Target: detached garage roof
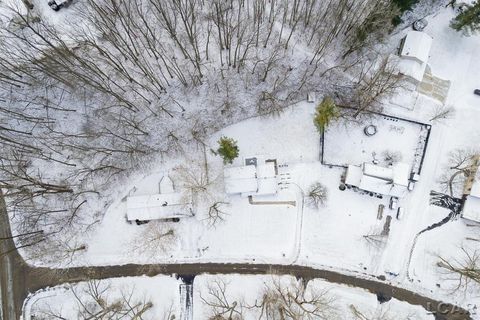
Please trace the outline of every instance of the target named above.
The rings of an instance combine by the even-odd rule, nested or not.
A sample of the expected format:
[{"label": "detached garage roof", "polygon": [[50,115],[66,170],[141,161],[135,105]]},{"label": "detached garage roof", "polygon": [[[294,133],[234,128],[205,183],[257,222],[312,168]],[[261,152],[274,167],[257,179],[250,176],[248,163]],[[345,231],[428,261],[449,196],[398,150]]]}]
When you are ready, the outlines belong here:
[{"label": "detached garage roof", "polygon": [[163,194],[132,196],[127,198],[127,221],[141,220],[143,221],[147,220],[168,219],[187,216],[191,216],[191,204],[187,202],[181,193],[167,193]]},{"label": "detached garage roof", "polygon": [[430,51],[433,39],[427,33],[416,31],[410,31],[403,40],[400,55],[401,59],[398,65],[399,71],[406,76],[410,77],[420,82],[423,78],[426,69]]},{"label": "detached garage roof", "polygon": [[407,58],[414,59],[421,63],[426,63],[428,60],[431,47],[433,40],[434,39],[424,32],[415,31],[411,31],[406,34],[400,55],[403,58]]}]

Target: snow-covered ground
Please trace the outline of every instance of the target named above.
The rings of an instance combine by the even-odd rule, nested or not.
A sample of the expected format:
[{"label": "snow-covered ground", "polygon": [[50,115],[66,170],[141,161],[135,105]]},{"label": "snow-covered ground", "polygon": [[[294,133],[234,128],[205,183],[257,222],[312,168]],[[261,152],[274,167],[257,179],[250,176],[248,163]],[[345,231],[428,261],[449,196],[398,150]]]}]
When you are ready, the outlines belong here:
[{"label": "snow-covered ground", "polygon": [[[381,165],[385,165],[383,160],[385,153],[394,154],[398,154],[398,161],[408,164],[413,167],[416,159],[416,155],[424,154],[421,144],[421,135],[425,136],[427,129],[421,124],[380,116],[374,116],[366,120],[356,124],[351,121],[340,121],[331,125],[325,132],[324,153],[323,161],[327,164],[346,166],[350,164],[358,165],[364,162],[371,162],[375,160],[379,161]],[[366,126],[375,126],[377,132],[372,136],[365,135],[363,131]]]},{"label": "snow-covered ground", "polygon": [[[167,248],[146,255],[142,248],[142,240],[150,225],[137,226],[126,222],[125,196],[129,194],[147,194],[156,192],[162,175],[188,160],[175,159],[170,163],[163,162],[142,176],[133,177],[130,185],[117,187],[124,190],[107,210],[97,228],[80,240],[87,245],[87,250],[72,261],[72,265],[107,265],[128,263],[193,261],[295,263],[375,275],[386,275],[393,283],[452,302],[465,306],[479,300],[479,293],[451,292],[452,283],[436,270],[437,254],[448,257],[459,256],[462,244],[480,250],[480,242],[466,240],[466,237],[478,238],[478,228],[468,227],[466,221],[459,219],[432,231],[425,232],[415,240],[418,232],[446,217],[449,212],[429,205],[430,190],[438,190],[437,181],[442,172],[449,152],[456,148],[473,146],[480,139],[480,97],[473,95],[473,89],[480,88],[480,36],[464,37],[449,28],[448,24],[453,14],[449,8],[430,18],[426,32],[434,38],[429,63],[433,74],[452,82],[446,105],[453,105],[456,111],[454,118],[433,124],[430,139],[420,181],[409,195],[399,203],[406,209],[406,216],[400,221],[393,218],[388,242],[379,247],[365,240],[364,236],[378,233],[383,227],[386,215],[395,215],[387,209],[388,198],[380,199],[338,188],[343,169],[324,166],[319,162],[320,140],[312,121],[315,105],[300,101],[277,117],[249,119],[226,128],[211,136],[209,147],[214,148],[219,137],[228,136],[238,141],[240,156],[233,165],[240,165],[245,157],[263,155],[277,160],[283,174],[289,174],[288,187],[280,192],[277,199],[295,201],[296,205],[253,206],[246,197],[221,195],[227,203],[225,220],[212,228],[199,216],[182,219],[179,223],[169,222],[168,227],[174,229],[178,237]],[[417,145],[415,129],[404,131],[405,142],[398,143],[398,131],[388,131],[390,123],[378,122],[379,129],[386,128],[388,136],[377,134],[382,138],[373,149],[343,147],[345,142],[358,142],[364,137],[361,130],[338,136],[329,133],[327,142],[338,146],[338,163],[349,161],[361,162],[370,160],[372,150],[397,149],[403,152],[405,161],[411,161],[413,148]],[[436,103],[422,96],[417,102],[414,110],[387,105],[383,113],[425,122],[429,120]],[[329,197],[326,205],[316,209],[303,205],[302,195],[313,182],[320,182],[328,187]],[[367,307],[376,307],[374,299],[355,289],[346,289],[352,295]],[[221,167],[221,159],[209,153],[207,157],[212,168]],[[253,276],[248,282],[253,286],[261,285],[265,279]],[[378,204],[384,204],[386,208],[382,220],[377,219]],[[240,281],[248,287],[247,280],[234,278],[231,282]],[[217,173],[222,184],[221,169]],[[390,273],[399,275],[391,278]]]},{"label": "snow-covered ground", "polygon": [[[277,159],[283,173],[289,173],[291,180],[288,189],[281,192],[281,197],[296,201],[298,206],[281,205],[257,207],[249,204],[246,198],[235,196],[227,197],[228,203],[226,220],[213,228],[208,228],[205,223],[196,218],[187,218],[173,226],[181,236],[176,246],[153,257],[132,252],[132,243],[140,241],[144,227],[125,223],[125,203],[119,200],[110,207],[96,232],[88,241],[88,250],[79,264],[118,264],[130,262],[201,261],[233,261],[290,263],[294,262],[379,275],[387,271],[400,274],[393,281],[444,298],[452,298],[435,285],[442,281],[434,270],[435,258],[431,253],[456,254],[470,228],[461,219],[419,236],[411,261],[409,256],[417,233],[449,214],[429,205],[429,192],[438,188],[436,181],[441,173],[447,154],[454,148],[471,145],[480,135],[476,125],[480,119],[480,99],[472,94],[480,71],[480,40],[478,36],[466,38],[448,28],[448,21],[452,15],[449,9],[430,19],[426,32],[435,37],[429,63],[434,74],[453,81],[447,103],[453,105],[457,111],[454,118],[441,123],[434,123],[420,181],[414,191],[399,203],[406,208],[406,216],[402,221],[392,220],[390,236],[385,246],[379,248],[365,240],[363,236],[378,233],[386,219],[377,220],[378,204],[387,206],[388,199],[380,199],[338,189],[343,169],[330,168],[319,163],[319,137],[312,122],[314,105],[302,101],[277,117],[249,119],[220,131],[209,140],[212,149],[220,136],[228,136],[238,141],[240,156],[233,165],[240,165],[245,157],[261,155]],[[418,136],[416,125],[401,136],[405,143],[397,142],[398,131],[386,130],[388,134],[375,143],[374,148],[397,149],[405,151],[404,158],[410,161]],[[340,162],[352,161],[356,151],[359,162],[368,160],[369,155],[354,148],[342,149],[344,143],[356,143],[364,138],[362,129],[347,136],[328,133],[329,146],[335,143],[342,154]],[[329,198],[326,205],[317,210],[308,207],[302,208],[301,194],[314,182],[321,182],[329,188]],[[427,122],[435,103],[424,97],[425,102],[411,111],[394,107],[386,107],[384,113]],[[157,188],[164,167],[146,179],[139,179],[131,186],[125,188],[125,195],[136,185],[138,192],[155,192],[147,187]],[[218,166],[219,158],[209,154],[209,162]],[[378,121],[379,128],[389,128],[389,123]],[[414,281],[410,283],[406,276],[408,267]],[[393,213],[386,209],[384,216]],[[470,241],[470,245],[479,245]]]},{"label": "snow-covered ground", "polygon": [[[92,294],[97,290],[104,299],[104,306],[109,306],[118,301],[123,301],[126,297],[132,306],[149,303],[153,305],[142,314],[142,319],[168,319],[164,316],[169,312],[178,319],[182,308],[179,286],[182,282],[171,277],[163,276],[158,276],[150,278],[145,277],[135,278],[118,278],[96,282],[67,285],[38,292],[31,296],[25,306],[24,313],[24,319],[28,320],[43,316],[47,319],[49,314],[59,315],[66,319],[76,319],[78,311],[84,309],[80,303],[92,302]],[[205,303],[214,300],[211,289],[217,290],[224,286],[225,300],[232,305],[236,302],[244,307],[237,310],[243,310],[243,319],[258,319],[257,315],[261,308],[252,308],[259,303],[266,288],[278,284],[287,286],[296,285],[295,278],[287,276],[280,277],[270,276],[249,276],[232,275],[228,276],[199,276],[195,278],[193,285],[193,319],[206,319],[212,315],[212,308]],[[331,319],[351,320],[360,318],[354,316],[354,311],[369,318],[382,316],[382,319],[410,319],[421,320],[434,319],[421,307],[412,305],[393,299],[380,305],[375,295],[363,290],[346,286],[333,284],[318,280],[308,282],[308,289],[323,294],[327,297],[332,309]]]},{"label": "snow-covered ground", "polygon": [[[107,280],[85,282],[72,285],[66,284],[60,287],[49,288],[39,291],[28,297],[24,305],[23,314],[23,319],[27,320],[39,318],[44,319],[54,319],[60,317],[64,319],[80,319],[80,313],[88,315],[85,311],[96,312],[102,308],[92,306],[97,303],[106,309],[120,302],[129,308],[136,307],[140,310],[150,302],[152,307],[146,308],[146,312],[142,315],[142,319],[172,319],[166,316],[170,313],[175,314],[180,310],[179,287],[182,281],[171,277],[163,276],[159,277],[116,278]],[[133,314],[129,313],[126,318],[133,319]]]}]

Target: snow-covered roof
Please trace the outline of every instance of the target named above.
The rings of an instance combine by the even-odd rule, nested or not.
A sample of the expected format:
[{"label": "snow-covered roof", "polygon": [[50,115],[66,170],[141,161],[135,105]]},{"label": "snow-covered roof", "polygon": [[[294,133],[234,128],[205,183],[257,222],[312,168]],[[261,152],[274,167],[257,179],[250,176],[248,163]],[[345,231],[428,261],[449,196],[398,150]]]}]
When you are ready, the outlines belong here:
[{"label": "snow-covered roof", "polygon": [[166,193],[164,194],[146,195],[132,196],[127,198],[127,220],[132,221],[137,220],[146,220],[167,219],[191,215],[191,204],[187,202],[181,193]]},{"label": "snow-covered roof", "polygon": [[267,162],[261,163],[261,162],[256,165],[249,165],[238,167],[224,168],[225,188],[227,194],[236,194],[240,193],[242,196],[259,195],[269,195],[277,193],[277,186],[275,164],[274,162]]},{"label": "snow-covered roof", "polygon": [[248,165],[246,166],[225,168],[224,171],[225,184],[226,194],[232,194],[250,192],[254,192],[257,190],[256,167],[253,165]]},{"label": "snow-covered roof", "polygon": [[414,79],[419,82],[421,82],[423,78],[426,68],[427,64],[425,63],[421,63],[417,61],[413,60],[404,59],[400,61],[398,65],[399,73]]},{"label": "snow-covered roof", "polygon": [[475,197],[480,198],[480,183],[477,181],[475,181],[472,186],[470,193],[470,195]]},{"label": "snow-covered roof", "polygon": [[407,187],[397,185],[387,180],[376,178],[369,176],[364,175],[361,180],[361,182],[358,187],[363,190],[373,192],[379,194],[388,195],[398,197],[403,197],[407,191]]},{"label": "snow-covered roof", "polygon": [[348,168],[345,183],[349,185],[355,186],[363,190],[380,194],[398,197],[403,197],[407,191],[410,173],[410,165],[403,163],[398,163],[390,167],[383,167],[378,165],[367,163],[365,163],[361,166],[350,165]]},{"label": "snow-covered roof", "polygon": [[377,165],[369,163],[364,163],[363,168],[363,174],[366,175],[381,179],[390,180],[394,179],[393,178],[393,174],[391,168],[384,167]]},{"label": "snow-covered roof", "polygon": [[360,166],[350,165],[349,165],[347,169],[347,173],[345,179],[345,184],[355,186],[359,186],[363,175],[362,169]]},{"label": "snow-covered roof", "polygon": [[407,33],[404,41],[400,55],[403,58],[414,59],[421,63],[426,63],[428,60],[430,49],[432,44],[433,38],[427,34],[423,32],[417,31],[411,31]]},{"label": "snow-covered roof", "polygon": [[411,169],[409,165],[405,163],[396,163],[391,167],[393,172],[393,180],[394,184],[402,186],[408,187],[410,174],[411,173]]},{"label": "snow-covered roof", "polygon": [[463,218],[477,222],[480,222],[480,198],[475,196],[467,196],[465,203],[463,208],[462,215]]},{"label": "snow-covered roof", "polygon": [[277,190],[276,172],[275,168],[275,164],[272,162],[265,162],[265,163],[257,165],[257,179],[258,187],[256,195],[268,195],[275,194]]},{"label": "snow-covered roof", "polygon": [[275,166],[274,162],[267,162],[263,163],[259,163],[256,168],[257,172],[257,176],[259,179],[264,178],[272,178],[276,176],[275,167]]},{"label": "snow-covered roof", "polygon": [[420,82],[423,78],[427,65],[429,54],[433,39],[427,33],[416,31],[410,31],[405,38],[400,55],[401,58],[398,64],[399,73],[412,78]]}]

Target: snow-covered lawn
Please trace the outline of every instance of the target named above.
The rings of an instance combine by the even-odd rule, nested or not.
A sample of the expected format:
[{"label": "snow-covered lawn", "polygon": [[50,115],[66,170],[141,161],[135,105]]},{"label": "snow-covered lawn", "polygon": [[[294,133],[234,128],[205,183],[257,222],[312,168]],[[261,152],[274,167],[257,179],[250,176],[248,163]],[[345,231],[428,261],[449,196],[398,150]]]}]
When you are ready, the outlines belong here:
[{"label": "snow-covered lawn", "polygon": [[243,158],[255,155],[264,155],[270,157],[277,158],[280,163],[305,162],[318,161],[320,150],[319,135],[313,123],[313,116],[315,109],[315,104],[305,102],[301,102],[292,106],[277,116],[253,118],[228,127],[213,135],[210,141],[212,147],[216,147],[216,141],[222,136],[227,136],[235,139],[238,143],[240,154],[234,163],[238,165],[243,164]]},{"label": "snow-covered lawn", "polygon": [[[89,316],[84,310],[100,312],[101,307],[92,307],[97,304],[102,305],[106,311],[119,302],[125,305],[125,309],[134,308],[141,310],[146,305],[151,303],[151,307],[147,307],[145,312],[141,315],[142,319],[171,319],[166,316],[172,309],[174,314],[180,310],[179,285],[183,282],[172,277],[165,276],[149,277],[144,276],[132,278],[116,278],[105,280],[78,283],[72,285],[68,284],[39,291],[28,297],[24,305],[23,314],[23,319],[27,320],[40,319],[77,319]],[[129,313],[125,318],[133,319],[133,314]]]},{"label": "snow-covered lawn", "polygon": [[[207,231],[200,241],[200,245],[203,249],[203,259],[229,261],[233,260],[246,259],[252,261],[269,263],[273,261],[283,263],[291,261],[296,252],[296,232],[297,216],[301,214],[301,207],[288,205],[251,205],[245,197],[233,196],[227,209],[228,214],[224,223],[220,223],[214,230]],[[297,200],[296,193],[285,191],[276,198],[280,200]]]},{"label": "snow-covered lawn", "polygon": [[[326,131],[324,137],[323,159],[324,163],[329,164],[347,166],[350,164],[358,165],[364,162],[371,162],[376,159],[380,164],[385,165],[385,153],[399,155],[398,160],[414,167],[415,161],[420,159],[423,152],[423,143],[427,134],[427,128],[420,124],[380,115],[376,115],[359,123],[340,121],[331,125]],[[375,126],[377,132],[372,136],[368,136],[363,132],[366,126]]]}]

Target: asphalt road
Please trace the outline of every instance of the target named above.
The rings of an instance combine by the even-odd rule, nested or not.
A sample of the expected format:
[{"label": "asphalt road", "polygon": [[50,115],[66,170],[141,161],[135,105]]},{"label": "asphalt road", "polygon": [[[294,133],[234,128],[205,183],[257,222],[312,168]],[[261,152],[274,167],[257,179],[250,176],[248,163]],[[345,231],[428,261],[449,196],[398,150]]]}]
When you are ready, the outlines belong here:
[{"label": "asphalt road", "polygon": [[[324,270],[295,265],[241,264],[221,264],[217,263],[191,264],[142,265],[132,264],[117,266],[98,266],[60,269],[40,268],[28,266],[15,250],[14,242],[10,239],[0,240],[1,252],[14,251],[1,257],[1,274],[0,283],[3,320],[16,320],[20,318],[22,305],[28,293],[49,286],[54,286],[69,282],[86,281],[92,279],[104,279],[116,277],[148,275],[153,276],[161,274],[169,275],[173,274],[194,276],[202,274],[238,274],[261,275],[267,274],[290,275],[308,280],[317,278],[321,278],[333,283],[343,284],[364,289],[376,294],[380,293],[414,305],[421,305],[428,311],[442,311],[436,314],[437,319],[460,320],[471,319],[468,311],[452,305],[444,303],[402,288],[396,287],[379,279],[365,279],[329,270]],[[3,196],[0,189],[0,238],[7,238],[11,236],[10,226]]]},{"label": "asphalt road", "polygon": [[[15,249],[15,245],[13,241],[10,237],[12,236],[6,208],[1,189],[0,190],[0,291],[1,315],[0,319],[4,320],[19,319],[22,305],[25,296],[25,280],[27,273],[25,268],[26,264]],[[3,253],[10,252],[7,254]]]}]

